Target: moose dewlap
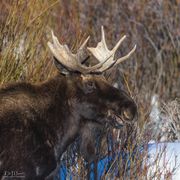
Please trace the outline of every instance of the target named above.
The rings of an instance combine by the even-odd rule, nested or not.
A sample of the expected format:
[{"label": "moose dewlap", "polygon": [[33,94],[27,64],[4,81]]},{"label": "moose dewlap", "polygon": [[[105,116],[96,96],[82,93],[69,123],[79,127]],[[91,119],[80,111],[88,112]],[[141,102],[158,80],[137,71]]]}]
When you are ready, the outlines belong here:
[{"label": "moose dewlap", "polygon": [[[52,32],[52,43],[48,41],[48,45],[55,59],[55,65],[59,71],[56,76],[42,83],[34,85],[27,83],[16,83],[2,86],[0,90],[0,178],[4,176],[9,172],[18,172],[25,179],[45,179],[51,175],[55,175],[62,153],[66,150],[67,146],[73,142],[77,137],[83,134],[83,138],[89,123],[93,123],[99,127],[107,127],[118,128],[125,123],[132,123],[136,119],[137,109],[136,105],[132,98],[125,92],[112,87],[103,77],[102,73],[129,58],[135,50],[135,46],[127,55],[118,59],[114,59],[115,53],[125,36],[118,42],[112,50],[108,50],[105,40],[104,31],[102,26],[102,40],[98,44],[96,48],[86,48],[87,40],[81,45],[76,54],[73,54],[66,45],[61,45]],[[83,63],[88,59],[87,52],[91,53],[98,62],[95,66],[88,67]],[[86,154],[87,150],[87,146],[81,145],[86,159],[92,159],[93,154]]]}]

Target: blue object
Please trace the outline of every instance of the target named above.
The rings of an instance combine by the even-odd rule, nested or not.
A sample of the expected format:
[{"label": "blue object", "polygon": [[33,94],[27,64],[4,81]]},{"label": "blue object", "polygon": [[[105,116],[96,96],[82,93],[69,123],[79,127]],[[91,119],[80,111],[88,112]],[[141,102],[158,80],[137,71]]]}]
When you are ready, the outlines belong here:
[{"label": "blue object", "polygon": [[[110,156],[105,156],[105,157],[98,161],[97,166],[97,179],[100,180],[101,180],[101,178],[110,168],[115,159],[120,158],[125,159],[126,163],[127,161],[128,167],[130,164],[130,160],[128,162],[129,157],[130,159],[130,154],[129,156],[127,153],[120,152],[122,153],[112,155]],[[77,180],[78,178],[78,176],[72,173],[70,169],[68,169],[62,162],[62,164],[59,171],[59,176],[61,180],[65,180],[68,179],[72,180],[74,176]],[[95,172],[94,174],[95,166],[94,168],[95,164],[93,163],[91,163],[90,168],[90,179],[93,180],[95,179]],[[117,167],[117,171],[118,173],[118,169]],[[80,176],[79,179],[81,179]],[[132,157],[132,154],[131,156]]]},{"label": "blue object", "polygon": [[[113,169],[113,175],[118,175],[118,170],[119,172],[118,166],[116,171],[116,168],[115,170],[116,164],[114,164],[113,163],[119,158],[123,159],[126,163],[127,167],[130,167],[130,158],[137,158],[139,161],[138,157],[138,153],[140,154],[145,150],[147,150],[150,163],[152,160],[152,158],[155,158],[157,153],[162,151],[163,147],[166,147],[166,151],[165,154],[167,159],[170,159],[168,160],[169,166],[171,166],[177,164],[180,166],[180,155],[179,157],[180,151],[180,143],[176,142],[178,143],[152,143],[145,146],[138,147],[133,153],[121,152],[108,156],[106,156],[97,162],[97,179],[100,180],[102,176],[110,170],[112,165],[113,164],[114,165]],[[71,179],[69,180],[77,179],[83,179],[80,177],[78,178],[78,174],[73,174],[73,172],[65,166],[66,163],[62,164],[59,171],[60,180],[61,179],[62,180]],[[90,179],[93,180],[95,179],[95,174],[94,172],[95,166],[93,162],[90,166]],[[180,167],[173,175],[173,180],[180,180]],[[176,162],[173,155],[177,155]],[[163,165],[161,168],[161,163],[158,167],[163,169]]]}]

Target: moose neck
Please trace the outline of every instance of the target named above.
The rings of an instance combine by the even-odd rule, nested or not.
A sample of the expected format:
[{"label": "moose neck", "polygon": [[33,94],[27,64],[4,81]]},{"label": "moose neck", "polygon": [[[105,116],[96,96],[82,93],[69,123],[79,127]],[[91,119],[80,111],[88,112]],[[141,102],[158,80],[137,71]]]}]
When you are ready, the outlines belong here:
[{"label": "moose neck", "polygon": [[[42,98],[45,98],[41,100],[44,101],[44,99],[48,99],[48,104],[46,108],[45,106],[44,112],[45,110],[47,115],[45,118],[46,124],[50,127],[46,130],[49,132],[50,128],[53,133],[54,134],[52,138],[53,140],[55,155],[56,159],[58,160],[69,144],[71,144],[77,136],[81,125],[80,124],[80,118],[75,109],[76,109],[76,103],[75,99],[73,102],[73,97],[74,91],[77,89],[73,89],[75,81],[70,77],[63,76],[58,74],[53,78],[45,82],[39,86],[40,90],[40,92],[44,92],[44,94]],[[49,135],[52,136],[52,134]],[[79,77],[74,77],[77,78]]]}]

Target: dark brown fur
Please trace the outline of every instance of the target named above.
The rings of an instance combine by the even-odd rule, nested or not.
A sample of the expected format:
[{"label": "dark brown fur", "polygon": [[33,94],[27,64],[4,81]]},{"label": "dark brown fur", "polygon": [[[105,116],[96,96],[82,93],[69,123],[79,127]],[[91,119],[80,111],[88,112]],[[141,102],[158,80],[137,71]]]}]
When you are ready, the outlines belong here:
[{"label": "dark brown fur", "polygon": [[102,126],[106,124],[113,125],[114,120],[106,115],[109,109],[121,116],[122,109],[130,109],[133,118],[135,117],[137,110],[134,101],[123,91],[121,91],[111,86],[102,78],[95,76],[90,76],[87,78],[83,78],[79,75],[65,76],[58,74],[58,75],[44,83],[37,85],[33,85],[26,83],[18,83],[5,86],[0,89],[0,177],[2,177],[4,173],[13,171],[23,172],[25,179],[33,180],[34,179],[43,179],[49,175],[55,168],[60,159],[62,153],[66,150],[67,146],[73,142],[88,122],[95,122]]}]

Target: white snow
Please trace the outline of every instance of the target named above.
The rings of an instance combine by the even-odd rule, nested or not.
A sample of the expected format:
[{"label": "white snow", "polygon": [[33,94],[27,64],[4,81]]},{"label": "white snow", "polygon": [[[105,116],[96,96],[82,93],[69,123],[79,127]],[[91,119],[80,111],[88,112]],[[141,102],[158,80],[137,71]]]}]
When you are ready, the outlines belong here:
[{"label": "white snow", "polygon": [[[150,165],[150,167],[148,169],[148,179],[152,179],[152,178],[153,173],[158,171],[157,170],[161,173],[162,173],[160,177],[161,177],[161,180],[170,179],[172,178],[172,180],[180,180],[180,143],[176,142],[177,143],[165,143],[149,144],[148,153],[148,165]],[[164,176],[168,174],[172,177],[169,178]],[[173,172],[172,176],[171,176],[171,172]],[[159,179],[157,178],[153,178],[154,179]],[[158,177],[157,175],[156,177]]]}]

